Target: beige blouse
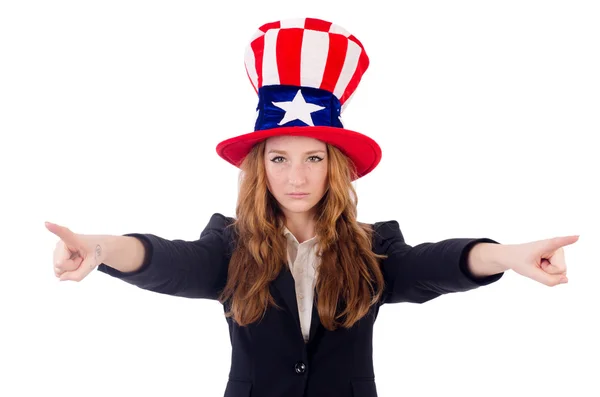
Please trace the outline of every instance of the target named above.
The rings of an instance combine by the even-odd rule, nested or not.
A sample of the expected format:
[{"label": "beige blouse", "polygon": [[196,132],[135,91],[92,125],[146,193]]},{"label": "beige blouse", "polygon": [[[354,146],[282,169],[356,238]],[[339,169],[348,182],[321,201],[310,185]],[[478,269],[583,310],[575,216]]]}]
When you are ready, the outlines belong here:
[{"label": "beige blouse", "polygon": [[308,341],[310,327],[315,285],[316,281],[315,277],[318,264],[316,236],[299,244],[295,236],[284,226],[284,234],[287,239],[287,261],[294,279],[301,327],[305,342]]}]

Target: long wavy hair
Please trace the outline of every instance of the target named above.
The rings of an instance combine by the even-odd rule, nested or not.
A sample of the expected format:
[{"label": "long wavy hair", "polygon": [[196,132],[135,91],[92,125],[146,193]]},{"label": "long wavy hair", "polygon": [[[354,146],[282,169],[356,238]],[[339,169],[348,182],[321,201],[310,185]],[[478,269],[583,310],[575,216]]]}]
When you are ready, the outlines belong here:
[{"label": "long wavy hair", "polygon": [[[328,166],[328,185],[324,196],[316,206],[316,224],[315,228],[320,262],[317,268],[316,283],[317,307],[321,322],[326,329],[333,330],[341,326],[349,328],[364,316],[381,297],[384,281],[379,261],[383,257],[372,252],[372,231],[370,225],[357,222],[357,195],[352,183],[356,171],[351,161],[336,147],[327,144]],[[226,317],[232,317],[241,327],[261,319],[269,304],[278,307],[269,291],[269,285],[287,263],[286,239],[283,233],[284,216],[276,200],[268,188],[264,160],[265,141],[255,145],[240,166],[239,193],[234,224],[237,240],[229,265],[227,283],[219,299],[221,303],[228,302]]]}]

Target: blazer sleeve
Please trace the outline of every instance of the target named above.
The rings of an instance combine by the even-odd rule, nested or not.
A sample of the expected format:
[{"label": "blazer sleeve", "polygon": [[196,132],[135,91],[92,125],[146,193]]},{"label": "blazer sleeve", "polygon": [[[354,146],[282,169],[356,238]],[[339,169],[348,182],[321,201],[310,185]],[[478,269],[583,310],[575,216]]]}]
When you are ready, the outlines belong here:
[{"label": "blazer sleeve", "polygon": [[229,227],[233,220],[217,213],[212,215],[208,224],[202,232],[199,239],[194,241],[170,240],[151,234],[132,233],[123,235],[138,238],[145,247],[145,256],[142,266],[134,272],[122,272],[103,263],[97,267],[98,271],[102,272],[143,289],[163,294],[191,298],[198,298],[218,300],[218,296],[224,287],[227,279],[228,265],[231,254],[231,239]]},{"label": "blazer sleeve", "polygon": [[428,242],[413,246],[406,244],[397,221],[374,223],[374,252],[389,256],[381,262],[385,283],[384,295],[381,303],[396,303],[400,302],[423,303],[444,294],[471,290],[498,281],[505,273],[500,273],[484,277],[476,277],[467,268],[467,257],[471,248],[478,243],[484,242],[500,244],[496,241],[488,238],[453,238],[434,243]]}]

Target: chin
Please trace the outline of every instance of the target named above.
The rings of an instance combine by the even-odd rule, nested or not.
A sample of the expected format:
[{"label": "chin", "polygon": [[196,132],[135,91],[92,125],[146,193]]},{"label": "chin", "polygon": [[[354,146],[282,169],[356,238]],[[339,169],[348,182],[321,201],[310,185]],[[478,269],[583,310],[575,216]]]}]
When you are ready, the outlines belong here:
[{"label": "chin", "polygon": [[310,203],[302,203],[298,202],[300,203],[287,203],[286,205],[282,206],[285,210],[290,212],[293,213],[302,213],[307,212],[314,208],[314,204]]}]

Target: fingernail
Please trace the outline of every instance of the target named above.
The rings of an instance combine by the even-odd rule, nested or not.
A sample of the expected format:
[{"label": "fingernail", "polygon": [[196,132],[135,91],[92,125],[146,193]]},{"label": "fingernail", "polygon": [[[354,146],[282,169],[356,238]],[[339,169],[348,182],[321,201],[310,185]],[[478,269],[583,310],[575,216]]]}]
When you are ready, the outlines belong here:
[{"label": "fingernail", "polygon": [[561,278],[559,282],[562,283],[567,283],[568,281],[568,279],[566,278]]}]

